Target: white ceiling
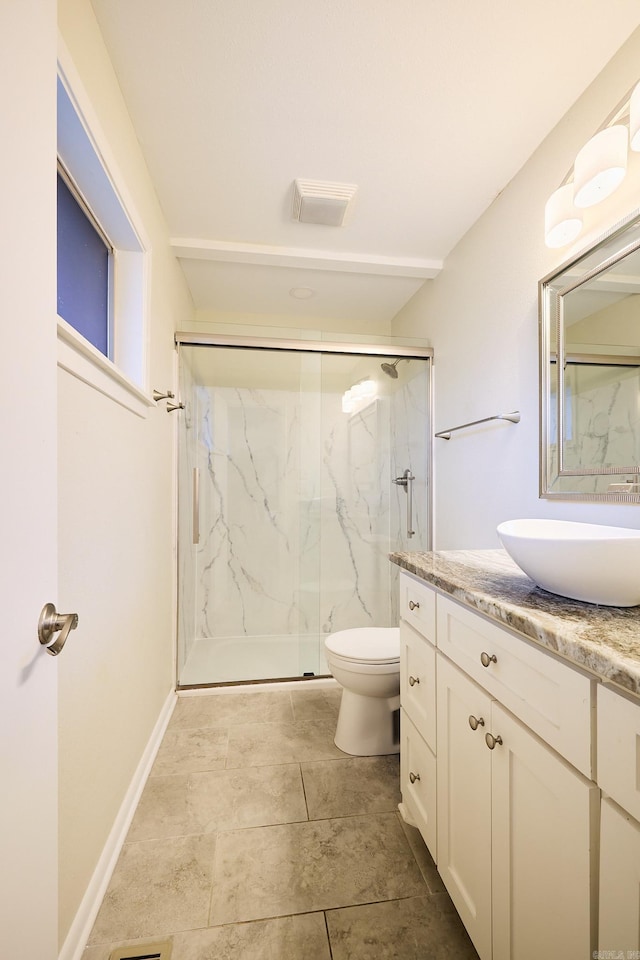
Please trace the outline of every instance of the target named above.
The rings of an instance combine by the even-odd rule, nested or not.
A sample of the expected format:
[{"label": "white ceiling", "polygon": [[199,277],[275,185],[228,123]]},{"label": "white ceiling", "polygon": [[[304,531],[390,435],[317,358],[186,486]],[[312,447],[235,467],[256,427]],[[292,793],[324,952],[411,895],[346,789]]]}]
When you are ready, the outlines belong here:
[{"label": "white ceiling", "polygon": [[[197,308],[221,311],[388,322],[427,278],[436,274],[450,250],[494,199],[640,22],[639,0],[498,0],[92,0],[95,11]],[[358,184],[354,211],[347,225],[338,228],[291,221],[292,183],[297,178]],[[288,291],[301,286],[315,290],[311,300],[293,300]]]}]

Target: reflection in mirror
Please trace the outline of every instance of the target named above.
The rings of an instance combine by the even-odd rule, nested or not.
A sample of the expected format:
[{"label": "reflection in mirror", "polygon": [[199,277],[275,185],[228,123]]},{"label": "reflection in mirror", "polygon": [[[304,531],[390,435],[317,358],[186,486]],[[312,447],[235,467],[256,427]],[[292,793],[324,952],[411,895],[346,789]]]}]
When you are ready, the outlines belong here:
[{"label": "reflection in mirror", "polygon": [[636,214],[607,235],[589,251],[540,282],[541,438],[541,496],[640,503],[640,218]]}]

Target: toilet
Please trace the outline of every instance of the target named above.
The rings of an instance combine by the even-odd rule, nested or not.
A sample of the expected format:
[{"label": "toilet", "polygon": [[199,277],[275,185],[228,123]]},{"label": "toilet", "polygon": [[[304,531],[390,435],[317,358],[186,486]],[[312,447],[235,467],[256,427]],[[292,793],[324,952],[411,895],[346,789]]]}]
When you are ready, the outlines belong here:
[{"label": "toilet", "polygon": [[400,680],[400,641],[399,628],[365,627],[345,630],[330,634],[325,640],[326,658],[331,674],[344,687],[334,742],[343,752],[356,756],[373,756],[399,753],[399,738],[398,719]]}]

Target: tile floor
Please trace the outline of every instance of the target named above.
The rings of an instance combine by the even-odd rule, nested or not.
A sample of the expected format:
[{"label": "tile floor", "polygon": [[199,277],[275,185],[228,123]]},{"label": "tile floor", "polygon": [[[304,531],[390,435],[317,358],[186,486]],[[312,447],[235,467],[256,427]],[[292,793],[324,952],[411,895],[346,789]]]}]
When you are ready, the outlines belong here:
[{"label": "tile floor", "polygon": [[397,811],[399,771],[398,757],[352,758],[336,748],[333,742],[340,690],[303,688],[299,690],[228,693],[179,698],[82,959],[107,960],[115,947],[165,939],[173,941],[172,960],[454,960],[477,960],[477,955],[455,911],[418,832],[402,823]]}]

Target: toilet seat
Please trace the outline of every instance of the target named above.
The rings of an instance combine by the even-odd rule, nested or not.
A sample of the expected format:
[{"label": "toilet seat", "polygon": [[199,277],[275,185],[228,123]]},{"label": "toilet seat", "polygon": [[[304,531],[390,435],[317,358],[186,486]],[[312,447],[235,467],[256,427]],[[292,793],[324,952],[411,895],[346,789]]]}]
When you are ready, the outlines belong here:
[{"label": "toilet seat", "polygon": [[334,656],[344,661],[355,663],[370,664],[399,664],[400,652],[399,628],[395,627],[383,628],[365,628],[352,628],[329,635],[325,640],[326,649]]}]

